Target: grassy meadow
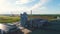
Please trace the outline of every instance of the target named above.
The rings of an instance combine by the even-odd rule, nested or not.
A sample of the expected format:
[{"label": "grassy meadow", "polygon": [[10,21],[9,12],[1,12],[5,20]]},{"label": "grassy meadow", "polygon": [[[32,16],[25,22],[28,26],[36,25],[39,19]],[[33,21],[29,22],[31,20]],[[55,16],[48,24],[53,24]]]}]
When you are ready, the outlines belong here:
[{"label": "grassy meadow", "polygon": [[20,17],[18,16],[0,16],[0,23],[7,23],[18,22],[20,19]]}]

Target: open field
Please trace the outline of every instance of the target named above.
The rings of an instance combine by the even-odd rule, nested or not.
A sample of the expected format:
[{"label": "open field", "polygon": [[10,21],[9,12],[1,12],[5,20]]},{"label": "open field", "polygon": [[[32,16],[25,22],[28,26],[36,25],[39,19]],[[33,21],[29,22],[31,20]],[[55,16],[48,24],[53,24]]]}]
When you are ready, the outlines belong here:
[{"label": "open field", "polygon": [[57,19],[57,16],[59,16],[60,18],[60,15],[32,15],[33,16],[29,15],[28,14],[29,20],[31,18],[35,18],[46,19],[50,21],[52,19]]},{"label": "open field", "polygon": [[18,16],[0,16],[0,23],[9,23],[16,22],[20,20],[20,17]]}]

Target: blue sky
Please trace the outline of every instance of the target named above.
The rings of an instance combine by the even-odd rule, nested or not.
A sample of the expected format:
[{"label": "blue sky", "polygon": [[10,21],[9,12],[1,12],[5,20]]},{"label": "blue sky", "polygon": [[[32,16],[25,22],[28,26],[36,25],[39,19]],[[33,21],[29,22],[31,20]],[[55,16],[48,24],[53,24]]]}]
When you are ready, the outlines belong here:
[{"label": "blue sky", "polygon": [[19,14],[25,12],[27,12],[29,15],[31,10],[32,10],[32,13],[35,14],[60,14],[60,0],[0,0],[0,14]]},{"label": "blue sky", "polygon": [[54,10],[59,10],[60,8],[60,0],[54,0],[46,4],[46,7],[48,7],[48,9],[52,10],[56,11]]}]

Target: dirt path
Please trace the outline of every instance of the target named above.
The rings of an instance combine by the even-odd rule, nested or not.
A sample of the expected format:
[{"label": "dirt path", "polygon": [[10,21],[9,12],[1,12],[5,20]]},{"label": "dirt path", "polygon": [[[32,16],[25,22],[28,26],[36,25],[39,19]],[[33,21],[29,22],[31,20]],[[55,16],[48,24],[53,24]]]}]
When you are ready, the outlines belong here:
[{"label": "dirt path", "polygon": [[23,34],[28,34],[30,31],[31,33],[31,31],[27,29],[24,29],[21,31],[25,33]]}]

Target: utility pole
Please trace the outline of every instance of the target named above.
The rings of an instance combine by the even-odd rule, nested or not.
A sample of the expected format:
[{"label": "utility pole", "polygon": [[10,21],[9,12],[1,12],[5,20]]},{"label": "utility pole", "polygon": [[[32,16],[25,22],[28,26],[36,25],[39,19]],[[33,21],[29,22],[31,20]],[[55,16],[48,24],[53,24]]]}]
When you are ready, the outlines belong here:
[{"label": "utility pole", "polygon": [[31,18],[30,16],[31,22],[31,28],[33,24],[32,23],[32,9],[31,11],[31,16],[30,14]]},{"label": "utility pole", "polygon": [[32,18],[32,9],[31,11],[31,20]]}]

